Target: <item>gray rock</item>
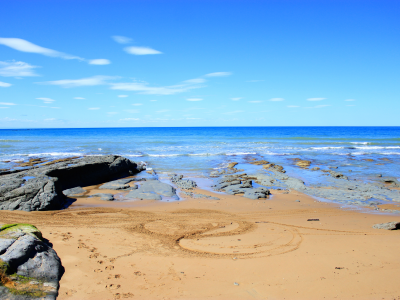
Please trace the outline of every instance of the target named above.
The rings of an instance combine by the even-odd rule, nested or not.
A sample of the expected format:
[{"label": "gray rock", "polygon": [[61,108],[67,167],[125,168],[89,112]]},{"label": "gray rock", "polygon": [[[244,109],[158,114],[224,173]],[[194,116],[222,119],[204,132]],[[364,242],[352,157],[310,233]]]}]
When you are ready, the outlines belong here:
[{"label": "gray rock", "polygon": [[179,188],[184,189],[192,189],[197,187],[197,185],[195,181],[187,179],[183,179],[183,175],[181,175],[173,174],[170,178],[171,182],[175,183]]},{"label": "gray rock", "polygon": [[258,187],[260,188],[257,188],[247,189],[243,196],[243,197],[251,199],[268,198],[268,195],[270,195],[270,191],[266,188]]},{"label": "gray rock", "polygon": [[387,222],[389,223],[385,223],[377,224],[373,225],[373,228],[378,229],[395,230],[399,230],[400,228],[400,222]]},{"label": "gray rock", "polygon": [[[0,260],[2,266],[7,266],[8,275],[15,273],[12,277],[17,279],[23,276],[31,281],[36,283],[39,287],[39,291],[44,292],[42,299],[47,299],[49,300],[56,299],[58,293],[59,281],[64,271],[57,253],[52,249],[50,245],[40,238],[42,234],[33,225],[15,224],[0,230],[0,247],[1,251]],[[21,297],[18,295],[14,295],[5,287],[0,287],[0,299],[33,299],[29,294],[30,290],[26,290],[27,294]],[[44,282],[53,287],[50,291],[44,287]],[[18,280],[14,280],[16,283],[18,286]]]},{"label": "gray rock", "polygon": [[165,197],[169,197],[175,199],[179,199],[176,194],[176,190],[171,185],[161,182],[157,180],[144,181],[146,182],[141,183],[137,190],[130,191],[126,196],[127,198],[134,199],[144,199],[157,200],[161,200]]},{"label": "gray rock", "polygon": [[191,197],[192,198],[198,199],[199,198],[205,198],[211,200],[221,200],[217,197],[215,197],[202,194],[199,194],[191,192],[187,192],[183,191],[182,193],[186,195]]},{"label": "gray rock", "polygon": [[49,165],[36,166],[26,170],[11,172],[5,175],[0,175],[0,210],[23,210],[27,211],[38,210],[54,210],[61,209],[65,202],[65,196],[62,191],[81,186],[93,185],[112,180],[119,177],[126,176],[140,172],[141,168],[128,159],[119,156],[111,155],[106,156],[89,156],[79,159],[75,159],[60,162]]},{"label": "gray rock", "polygon": [[74,188],[68,189],[63,191],[63,194],[68,197],[77,196],[81,196],[87,191],[80,187],[76,187]]},{"label": "gray rock", "polygon": [[400,187],[400,182],[396,179],[398,178],[392,177],[383,177],[378,180],[383,183],[391,186],[392,187]]},{"label": "gray rock", "polygon": [[114,198],[113,194],[103,193],[96,193],[98,194],[94,194],[89,197],[100,197],[100,200],[109,201],[113,201],[114,199]]},{"label": "gray rock", "polygon": [[128,183],[132,181],[134,181],[134,179],[130,178],[126,179],[121,179],[108,182],[100,186],[99,189],[106,189],[115,190],[126,189],[130,188],[130,187]]},{"label": "gray rock", "polygon": [[333,177],[335,178],[348,180],[348,177],[344,175],[341,173],[333,171],[329,171],[329,174]]}]

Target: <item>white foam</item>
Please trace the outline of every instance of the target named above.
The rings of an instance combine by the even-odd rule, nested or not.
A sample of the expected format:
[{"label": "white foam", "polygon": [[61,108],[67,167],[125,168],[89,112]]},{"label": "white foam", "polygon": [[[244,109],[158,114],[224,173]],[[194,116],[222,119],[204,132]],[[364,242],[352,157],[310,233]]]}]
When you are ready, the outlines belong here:
[{"label": "white foam", "polygon": [[255,152],[239,152],[235,153],[226,153],[225,155],[229,156],[240,155],[254,155],[258,153]]}]

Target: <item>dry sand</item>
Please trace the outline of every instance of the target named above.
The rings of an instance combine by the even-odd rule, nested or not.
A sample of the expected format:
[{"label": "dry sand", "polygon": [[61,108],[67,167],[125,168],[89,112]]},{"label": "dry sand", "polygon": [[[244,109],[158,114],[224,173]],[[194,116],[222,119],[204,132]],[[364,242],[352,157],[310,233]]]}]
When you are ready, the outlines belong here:
[{"label": "dry sand", "polygon": [[[169,203],[155,201],[105,202],[95,198],[80,198],[68,210],[45,212],[0,211],[1,223],[25,222],[36,225],[53,245],[62,261],[65,271],[60,283],[59,299],[271,299],[400,299],[400,231],[392,231],[373,229],[373,224],[400,220],[400,216],[371,214],[340,209],[338,205],[320,202],[300,193],[283,194],[274,190],[272,200],[250,200],[240,196],[216,195],[208,191],[196,190],[202,193],[218,197],[222,200],[191,199]],[[98,192],[96,186],[87,188],[90,194]]]}]

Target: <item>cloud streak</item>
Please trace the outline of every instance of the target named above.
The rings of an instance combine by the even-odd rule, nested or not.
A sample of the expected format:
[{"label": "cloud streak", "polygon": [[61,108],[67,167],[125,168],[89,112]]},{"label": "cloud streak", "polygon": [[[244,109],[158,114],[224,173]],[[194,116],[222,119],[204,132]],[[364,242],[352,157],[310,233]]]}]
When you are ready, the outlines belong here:
[{"label": "cloud streak", "polygon": [[148,47],[141,47],[132,46],[128,47],[125,47],[124,50],[126,52],[129,54],[138,55],[150,55],[161,54],[163,53],[159,51]]},{"label": "cloud streak", "polygon": [[38,82],[38,84],[55,85],[60,86],[64,88],[68,88],[86,86],[93,86],[109,84],[108,83],[109,80],[113,80],[118,78],[120,77],[112,76],[105,76],[97,75],[99,76],[95,76],[79,79],[68,79],[53,81],[42,82]]},{"label": "cloud streak", "polygon": [[232,73],[230,72],[213,72],[215,73],[211,73],[204,75],[207,77],[223,77],[232,75]]},{"label": "cloud streak", "polygon": [[4,82],[1,82],[0,80],[0,87],[10,87],[12,84]]},{"label": "cloud streak", "polygon": [[308,98],[307,101],[321,101],[327,99],[325,98]]},{"label": "cloud streak", "polygon": [[49,104],[50,104],[55,101],[56,100],[54,100],[50,98],[45,98],[41,97],[43,98],[37,98],[35,99],[42,100],[44,103]]},{"label": "cloud streak", "polygon": [[132,40],[132,39],[128,37],[123,36],[119,36],[115,35],[117,36],[112,36],[112,38],[113,38],[115,42],[122,44],[127,44],[133,41]]},{"label": "cloud streak", "polygon": [[34,66],[24,62],[20,61],[0,61],[0,76],[7,77],[26,77],[37,76],[39,75],[35,73],[33,69],[38,68],[38,66]]},{"label": "cloud streak", "polygon": [[107,65],[111,63],[111,61],[107,59],[91,59],[93,60],[89,60],[89,64],[96,65]]}]

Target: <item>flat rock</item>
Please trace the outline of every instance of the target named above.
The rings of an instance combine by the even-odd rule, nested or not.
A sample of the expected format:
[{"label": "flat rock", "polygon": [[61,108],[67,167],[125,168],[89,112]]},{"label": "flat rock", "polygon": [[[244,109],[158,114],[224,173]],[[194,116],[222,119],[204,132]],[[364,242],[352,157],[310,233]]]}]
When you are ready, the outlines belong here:
[{"label": "flat rock", "polygon": [[100,186],[99,189],[106,189],[115,190],[126,189],[130,188],[129,184],[127,184],[135,179],[130,178],[128,179],[121,179],[108,182]]},{"label": "flat rock", "polygon": [[65,190],[62,191],[63,194],[68,197],[77,196],[81,196],[87,191],[80,187],[76,187],[74,188],[73,188]]},{"label": "flat rock", "polygon": [[195,181],[188,179],[183,179],[183,175],[181,175],[173,174],[170,178],[171,182],[175,183],[179,188],[184,189],[192,189],[197,187],[197,185]]},{"label": "flat rock", "polygon": [[100,200],[109,201],[113,201],[114,199],[114,198],[113,194],[103,193],[96,193],[98,194],[94,194],[89,197],[100,197]]},{"label": "flat rock", "polygon": [[180,198],[176,194],[176,190],[171,185],[161,182],[157,180],[146,181],[141,183],[138,189],[129,192],[125,197],[132,199],[141,199],[158,200],[162,200],[164,196],[178,200]]},{"label": "flat rock", "polygon": [[[41,299],[52,300],[57,298],[59,286],[59,281],[64,271],[59,258],[57,254],[47,242],[42,239],[42,234],[35,226],[27,224],[9,224],[0,226],[0,270],[3,278],[5,277],[14,284],[14,290],[19,291],[19,294],[11,293],[6,286],[0,286],[0,298],[17,300],[24,299]],[[25,284],[26,280],[36,283],[34,287],[29,286]]]},{"label": "flat rock", "polygon": [[400,222],[389,222],[387,223],[382,223],[373,225],[373,228],[377,229],[394,230],[399,230],[400,228]]}]

